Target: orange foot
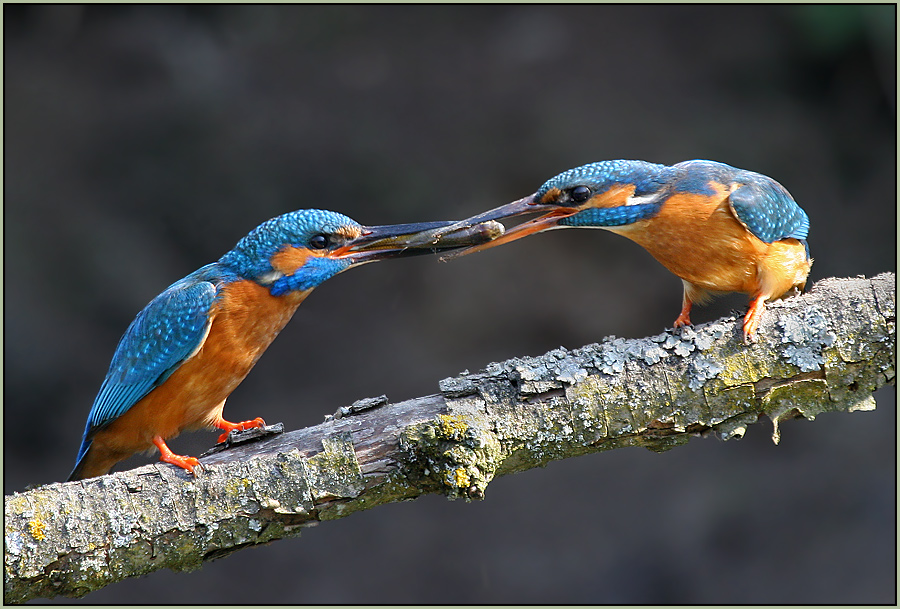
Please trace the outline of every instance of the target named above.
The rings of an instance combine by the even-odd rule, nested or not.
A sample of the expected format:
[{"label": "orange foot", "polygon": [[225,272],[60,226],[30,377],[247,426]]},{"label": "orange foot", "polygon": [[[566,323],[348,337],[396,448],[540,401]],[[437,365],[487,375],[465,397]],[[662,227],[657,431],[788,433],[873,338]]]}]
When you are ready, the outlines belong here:
[{"label": "orange foot", "polygon": [[762,314],[765,309],[766,296],[760,295],[755,298],[751,301],[749,309],[745,316],[743,324],[744,343],[748,344],[755,341],[755,334],[760,322]]},{"label": "orange foot", "polygon": [[217,441],[219,443],[224,442],[232,430],[245,430],[253,428],[257,428],[265,426],[265,422],[262,418],[258,417],[252,420],[234,423],[223,420],[221,420],[215,424],[216,427],[225,430],[219,437]]},{"label": "orange foot", "polygon": [[197,458],[179,455],[173,453],[166,444],[164,440],[159,436],[155,436],[152,441],[156,445],[160,452],[160,461],[172,464],[182,468],[190,473],[194,474],[194,467],[199,466],[199,462]]},{"label": "orange foot", "polygon": [[688,325],[692,325],[689,315],[690,311],[692,307],[692,302],[685,299],[682,310],[679,315],[676,319],[673,325],[674,328],[677,328]]}]

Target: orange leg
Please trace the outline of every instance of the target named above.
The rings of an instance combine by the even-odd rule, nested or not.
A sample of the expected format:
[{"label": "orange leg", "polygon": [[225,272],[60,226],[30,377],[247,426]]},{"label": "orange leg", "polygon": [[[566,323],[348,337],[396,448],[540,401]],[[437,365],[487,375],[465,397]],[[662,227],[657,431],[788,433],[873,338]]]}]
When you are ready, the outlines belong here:
[{"label": "orange leg", "polygon": [[686,325],[692,325],[690,319],[689,314],[692,307],[692,302],[685,293],[683,300],[683,306],[679,315],[676,319],[673,326],[675,329]]},{"label": "orange leg", "polygon": [[754,335],[758,327],[762,314],[765,309],[765,303],[768,297],[764,295],[760,295],[751,300],[749,309],[745,316],[743,324],[744,342],[746,343],[754,341]]},{"label": "orange leg", "polygon": [[197,458],[173,454],[161,436],[155,436],[152,440],[160,452],[160,461],[172,464],[180,467],[191,473],[194,473],[194,467],[198,466],[199,462]]},{"label": "orange leg", "polygon": [[258,417],[250,421],[245,421],[237,423],[233,423],[222,419],[215,423],[215,427],[225,430],[218,438],[217,442],[221,443],[226,440],[231,431],[236,430],[244,430],[253,428],[257,428],[265,426],[265,422],[262,418]]}]

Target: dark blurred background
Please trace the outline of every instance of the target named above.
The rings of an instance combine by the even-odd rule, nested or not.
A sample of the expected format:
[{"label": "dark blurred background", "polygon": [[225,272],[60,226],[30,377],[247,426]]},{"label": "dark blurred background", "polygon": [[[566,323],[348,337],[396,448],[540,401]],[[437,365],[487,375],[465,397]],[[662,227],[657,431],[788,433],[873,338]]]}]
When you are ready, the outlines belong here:
[{"label": "dark blurred background", "polygon": [[[307,206],[338,210],[365,224],[457,219],[528,194],[561,170],[601,159],[632,158],[669,164],[692,158],[712,159],[771,175],[785,185],[811,216],[812,282],[830,276],[872,275],[896,268],[896,67],[895,6],[5,6],[5,324],[4,493],[65,479],[73,464],[85,418],[120,336],[136,313],[169,283],[216,259],[264,219]],[[83,599],[84,603],[895,603],[895,392],[879,391],[877,411],[786,423],[776,448],[768,420],[752,427],[742,441],[699,440],[660,456],[637,448],[575,458],[492,482],[484,502],[468,504],[432,496],[376,509],[305,531],[302,537],[240,552],[187,575],[166,571],[112,585]],[[448,263],[424,257],[369,266],[334,278],[312,295],[224,409],[231,421],[261,416],[299,429],[360,398],[385,393],[394,401],[435,393],[440,379],[502,359],[595,342],[608,335],[638,337],[660,333],[680,311],[681,283],[634,243],[602,231],[558,231]],[[729,296],[693,313],[697,324],[746,307],[746,296]],[[171,442],[174,450],[196,454],[213,445],[216,434],[198,431]],[[155,460],[139,456],[119,469]]]}]

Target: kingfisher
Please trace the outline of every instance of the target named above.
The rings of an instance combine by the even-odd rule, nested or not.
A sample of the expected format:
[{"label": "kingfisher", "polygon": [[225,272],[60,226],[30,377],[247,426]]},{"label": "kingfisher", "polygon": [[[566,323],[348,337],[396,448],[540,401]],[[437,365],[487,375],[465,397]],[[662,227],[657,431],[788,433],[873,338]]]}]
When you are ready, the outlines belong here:
[{"label": "kingfisher", "polygon": [[635,160],[614,160],[591,163],[562,172],[544,183],[534,194],[421,236],[426,240],[438,238],[446,231],[529,213],[543,214],[506,231],[501,237],[451,253],[445,259],[486,249],[543,231],[565,228],[600,228],[626,237],[640,245],[683,282],[682,310],[674,322],[675,328],[691,324],[690,313],[693,303],[701,304],[715,293],[738,292],[750,295],[750,305],[742,324],[744,343],[753,341],[766,302],[804,288],[812,263],[807,242],[809,218],[784,187],[770,177],[710,160],[689,160],[670,166]]},{"label": "kingfisher", "polygon": [[106,376],[90,410],[74,468],[68,481],[104,475],[118,462],[139,451],[158,449],[161,460],[193,473],[198,459],[172,453],[165,441],[188,429],[217,428],[223,431],[218,441],[223,442],[231,431],[265,426],[263,418],[233,423],[222,417],[225,400],[245,377],[311,291],[321,283],[352,266],[387,258],[423,254],[475,244],[498,235],[503,227],[494,222],[447,233],[448,238],[435,240],[424,247],[413,244],[416,235],[423,230],[434,230],[451,222],[364,226],[339,213],[321,210],[297,210],[266,221],[240,240],[230,252],[169,286],[138,314],[120,340]]}]

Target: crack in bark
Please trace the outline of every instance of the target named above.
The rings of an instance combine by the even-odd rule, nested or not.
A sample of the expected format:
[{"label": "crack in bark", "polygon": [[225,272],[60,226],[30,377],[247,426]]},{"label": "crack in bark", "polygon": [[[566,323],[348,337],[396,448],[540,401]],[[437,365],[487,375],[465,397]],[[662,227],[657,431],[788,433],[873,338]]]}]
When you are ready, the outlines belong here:
[{"label": "crack in bark", "polygon": [[801,372],[788,378],[777,378],[765,377],[752,384],[756,397],[762,397],[771,390],[794,383],[806,380],[818,379],[825,380],[825,371],[823,369],[807,372]]}]

